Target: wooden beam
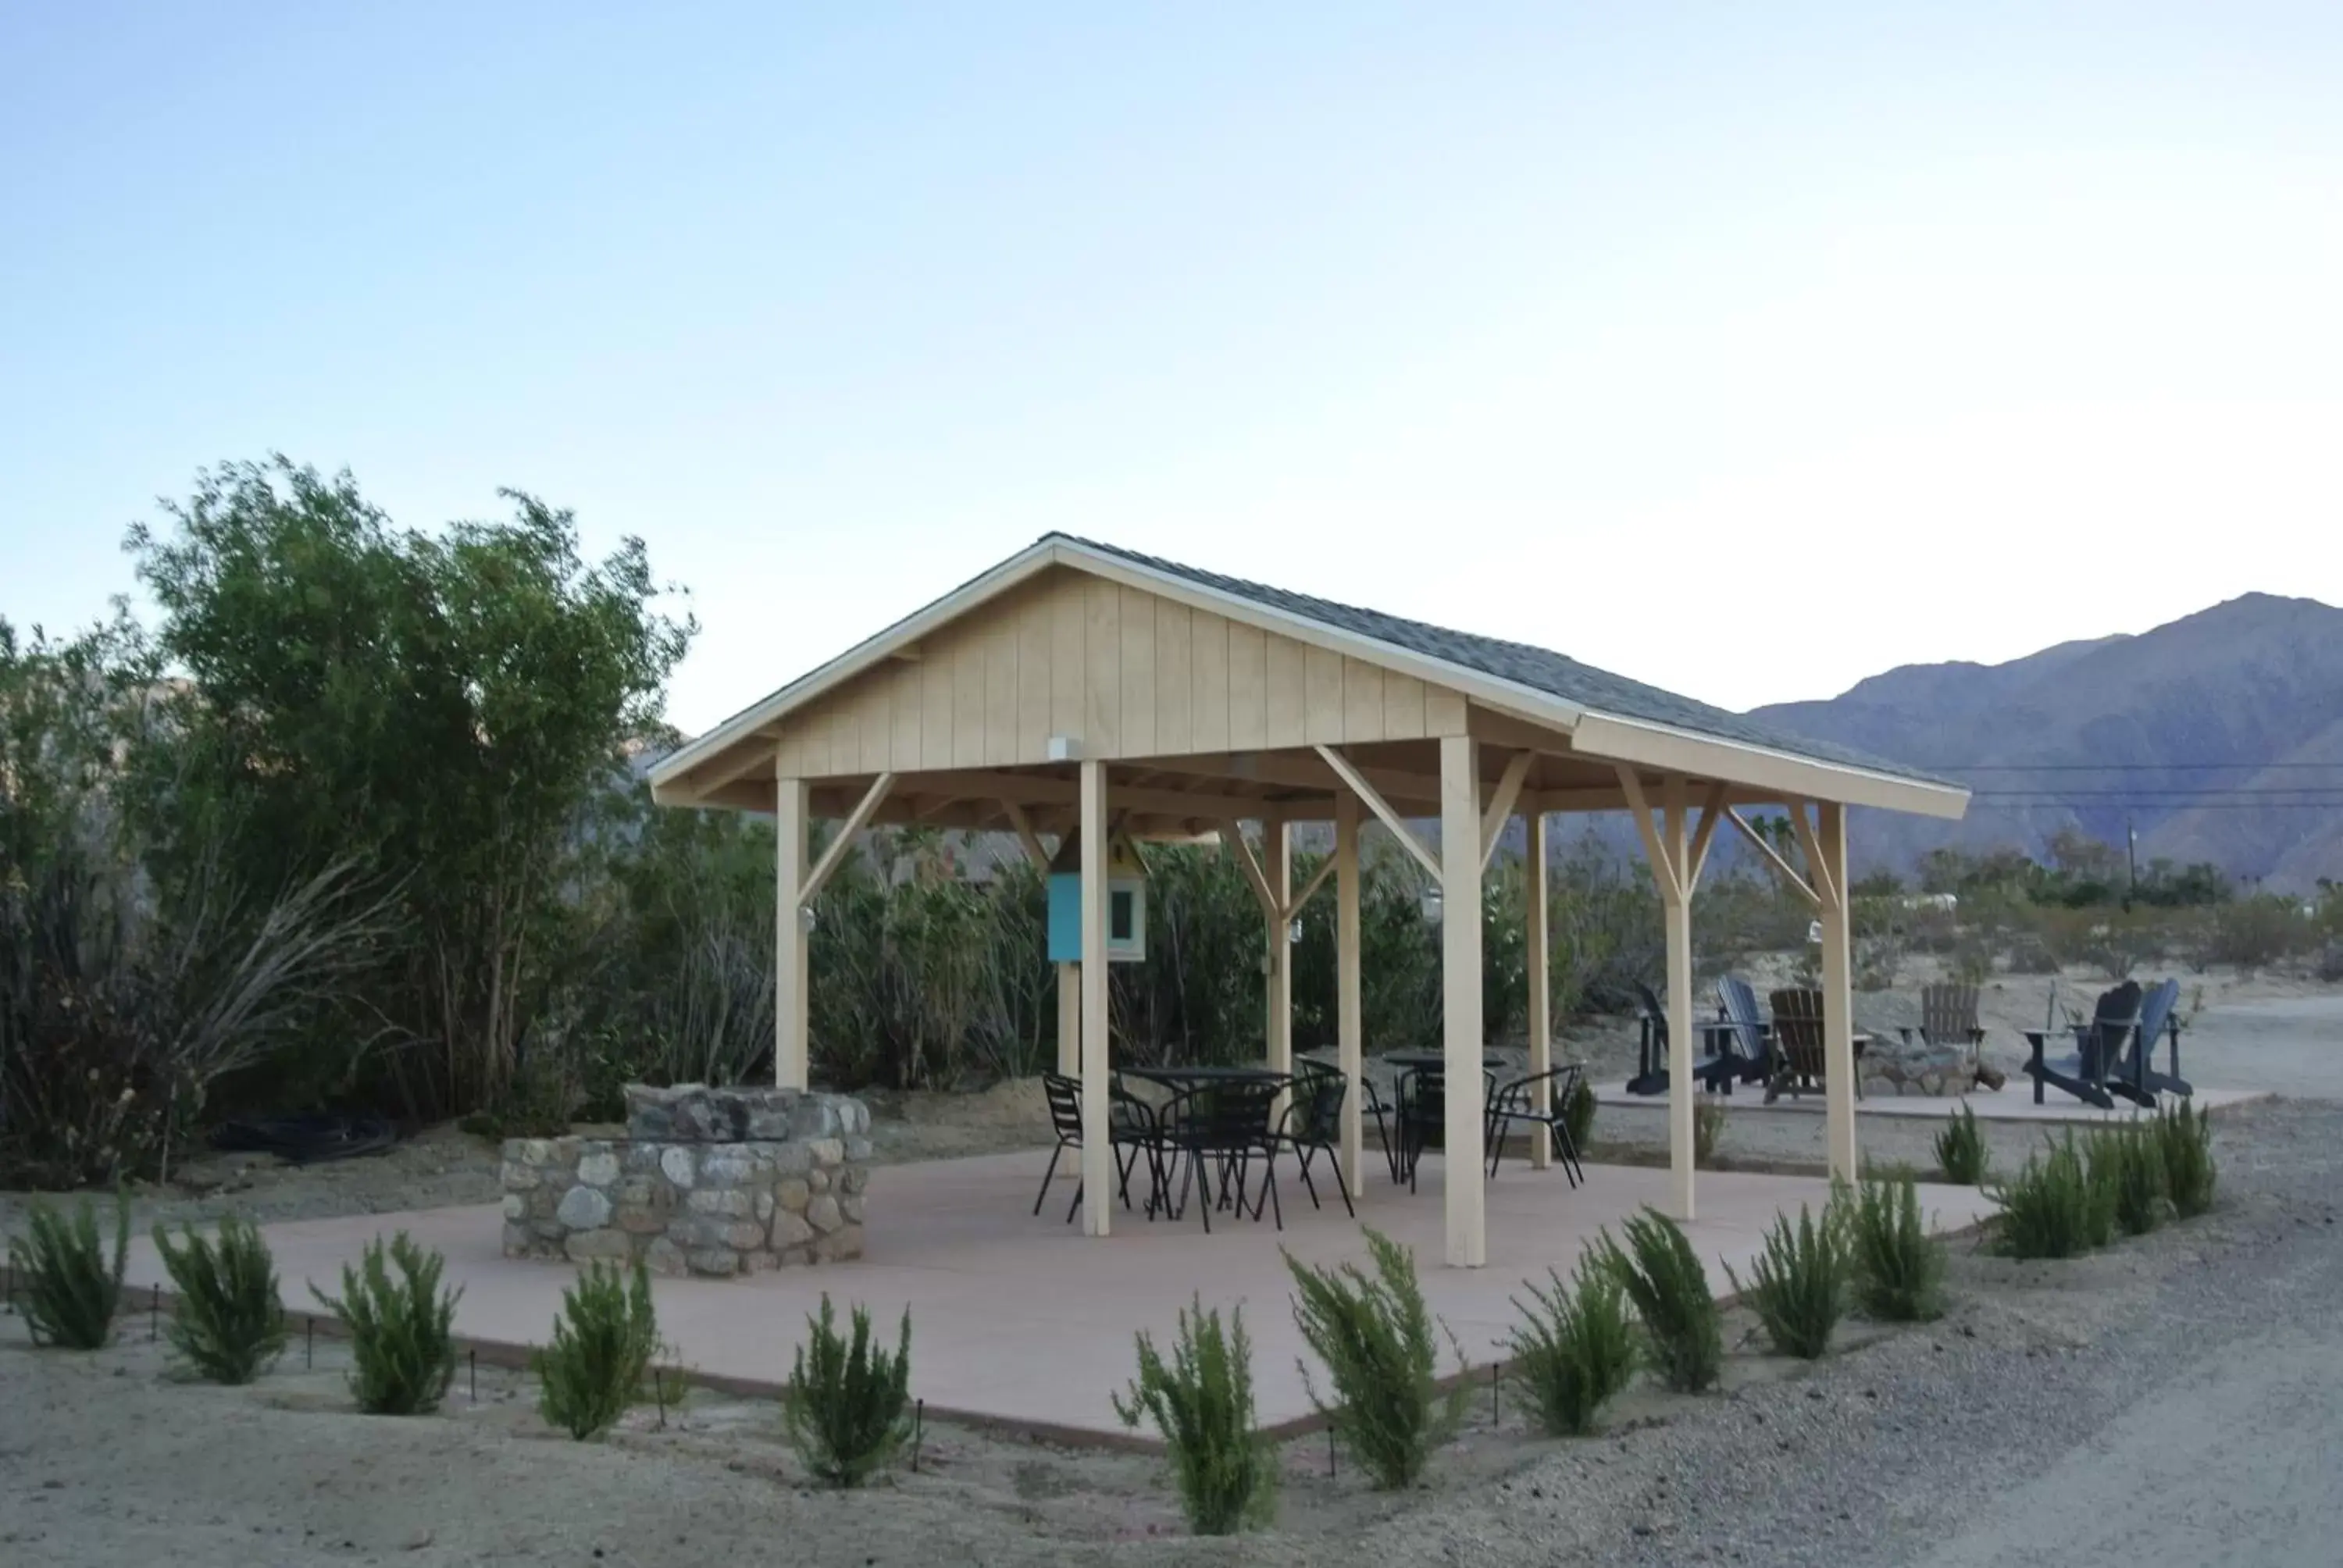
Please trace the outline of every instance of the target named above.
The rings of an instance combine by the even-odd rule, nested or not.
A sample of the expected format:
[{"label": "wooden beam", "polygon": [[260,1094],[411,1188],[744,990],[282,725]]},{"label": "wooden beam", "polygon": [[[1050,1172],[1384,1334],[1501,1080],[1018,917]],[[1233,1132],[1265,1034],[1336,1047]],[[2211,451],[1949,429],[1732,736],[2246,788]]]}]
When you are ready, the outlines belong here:
[{"label": "wooden beam", "polygon": [[850,851],[853,839],[862,830],[893,784],[895,775],[890,772],[879,774],[808,875],[796,900],[800,908],[817,897],[821,889]]},{"label": "wooden beam", "polygon": [[1289,922],[1304,908],[1333,872],[1337,858],[1329,854],[1321,860],[1317,869],[1300,892],[1290,900],[1283,912],[1285,920]]},{"label": "wooden beam", "polygon": [[1726,788],[1722,781],[1711,783],[1702,807],[1701,819],[1691,846],[1689,869],[1685,879],[1688,893],[1696,889],[1725,805]]},{"label": "wooden beam", "polygon": [[[971,799],[1069,808],[1077,803],[1074,780],[1038,774],[978,769],[956,769],[899,774],[896,793],[909,798],[953,801]],[[1131,786],[1118,779],[1113,794],[1119,808],[1141,813],[1215,820],[1279,819],[1293,805],[1322,809],[1331,817],[1332,795],[1312,801],[1273,801],[1252,796]]]},{"label": "wooden beam", "polygon": [[1231,848],[1266,918],[1273,921],[1280,918],[1280,905],[1271,890],[1264,869],[1240,826],[1232,823],[1220,831],[1221,841]]},{"label": "wooden beam", "polygon": [[1336,797],[1335,849],[1330,858],[1337,866],[1337,977],[1338,1062],[1348,1086],[1341,1110],[1340,1158],[1342,1175],[1353,1198],[1363,1196],[1363,1018],[1360,963],[1361,907],[1358,868],[1359,800],[1348,793]]},{"label": "wooden beam", "polygon": [[1641,781],[1634,769],[1623,764],[1616,770],[1656,880],[1660,883],[1664,898],[1671,904],[1684,901],[1687,894],[1653,819],[1652,812]]},{"label": "wooden beam", "polygon": [[1775,871],[1795,890],[1818,908],[1822,901],[1817,892],[1779,853],[1771,843],[1735,810],[1728,808],[1725,814],[1729,820],[1771,865]]},{"label": "wooden beam", "polygon": [[1038,870],[1046,873],[1050,864],[1050,859],[1027,812],[1021,803],[1004,799],[1001,806],[1012,828],[1031,861]]},{"label": "wooden beam", "polygon": [[1548,755],[1565,756],[1572,750],[1568,731],[1497,711],[1476,701],[1467,709],[1467,732],[1475,739],[1501,747],[1530,750]]},{"label": "wooden beam", "polygon": [[808,792],[801,779],[777,778],[774,804],[776,814],[776,1028],[774,1069],[776,1087],[803,1091],[809,1087],[809,941],[801,915],[802,903],[798,894],[807,860],[809,812]]},{"label": "wooden beam", "polygon": [[1401,843],[1436,880],[1443,879],[1442,860],[1421,842],[1374,785],[1333,747],[1322,744],[1314,748],[1342,780],[1396,837]]},{"label": "wooden beam", "polygon": [[[1320,758],[1302,751],[1276,752],[1251,751],[1183,756],[1150,764],[1162,770],[1252,782],[1280,789],[1318,792],[1331,790],[1341,778]],[[1388,800],[1403,801],[1424,809],[1418,814],[1428,819],[1438,813],[1438,782],[1435,777],[1378,766],[1360,764],[1344,758],[1351,769],[1370,781]]]},{"label": "wooden beam", "polygon": [[1482,819],[1481,864],[1485,868],[1493,857],[1505,824],[1512,815],[1534,756],[1530,750],[1516,751],[1509,759]]},{"label": "wooden beam", "polygon": [[1809,882],[1817,902],[1825,909],[1844,906],[1844,899],[1833,868],[1826,859],[1807,813],[1805,803],[1802,801],[1792,804],[1790,816],[1807,864]]},{"label": "wooden beam", "polygon": [[1082,1176],[1081,1210],[1084,1233],[1092,1236],[1108,1236],[1117,1192],[1110,1123],[1111,1029],[1108,941],[1109,785],[1106,764],[1096,759],[1079,763],[1081,923],[1081,1064],[1080,1102],[1083,1134],[1079,1158]]},{"label": "wooden beam", "polygon": [[1486,1263],[1483,1152],[1484,1120],[1481,1095],[1461,1091],[1463,1086],[1478,1082],[1486,1046],[1483,1000],[1482,869],[1478,857],[1482,809],[1475,740],[1453,735],[1439,741],[1444,808],[1442,815],[1443,917],[1441,926],[1443,1050],[1447,1082],[1457,1090],[1445,1096],[1443,1172],[1445,1259],[1451,1266],[1481,1267]]},{"label": "wooden beam", "polygon": [[761,769],[769,769],[774,763],[780,732],[778,725],[744,738],[739,747],[720,754],[687,775],[688,787],[695,797],[702,798]]}]

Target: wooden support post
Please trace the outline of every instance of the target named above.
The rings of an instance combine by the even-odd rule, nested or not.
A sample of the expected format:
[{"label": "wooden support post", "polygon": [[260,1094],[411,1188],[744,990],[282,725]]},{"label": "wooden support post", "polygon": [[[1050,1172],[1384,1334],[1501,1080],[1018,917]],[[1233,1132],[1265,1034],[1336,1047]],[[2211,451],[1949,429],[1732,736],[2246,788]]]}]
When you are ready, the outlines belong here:
[{"label": "wooden support post", "polygon": [[1338,1052],[1340,1069],[1347,1082],[1341,1118],[1340,1159],[1342,1180],[1353,1198],[1363,1196],[1363,1025],[1360,957],[1361,910],[1358,853],[1360,802],[1348,792],[1338,795],[1335,805],[1335,848],[1337,912]]},{"label": "wooden support post", "polygon": [[1269,906],[1266,926],[1265,1041],[1264,1060],[1272,1071],[1287,1072],[1292,1070],[1292,945],[1288,939],[1287,906],[1291,897],[1291,829],[1285,823],[1266,821],[1262,824],[1263,877]]},{"label": "wooden support post", "polygon": [[[1547,818],[1534,809],[1526,818],[1525,906],[1525,940],[1528,985],[1528,1071],[1534,1078],[1551,1069],[1552,1045],[1548,910]],[[1551,1162],[1551,1130],[1542,1121],[1530,1128],[1530,1158],[1534,1169],[1547,1169]],[[1543,1116],[1549,1108],[1550,1083],[1540,1079],[1533,1090],[1532,1110]]]},{"label": "wooden support post", "polygon": [[1695,1219],[1694,1178],[1696,1147],[1693,1041],[1696,1027],[1693,998],[1693,962],[1690,926],[1691,894],[1681,879],[1689,854],[1683,779],[1670,777],[1664,787],[1665,805],[1662,839],[1669,864],[1664,890],[1669,998],[1671,1201],[1674,1219],[1686,1223]]},{"label": "wooden support post", "polygon": [[1103,761],[1082,760],[1079,787],[1081,962],[1080,967],[1081,1007],[1082,1217],[1086,1234],[1107,1236],[1116,1195],[1110,1122],[1108,904],[1108,859],[1107,779]]},{"label": "wooden support post", "polygon": [[1064,961],[1057,963],[1058,1006],[1057,1070],[1064,1077],[1079,1077],[1081,1071],[1081,967],[1079,962]]},{"label": "wooden support post", "polygon": [[1440,740],[1443,914],[1443,1050],[1446,1078],[1443,1175],[1446,1261],[1453,1266],[1479,1267],[1485,1265],[1483,1104],[1481,1090],[1484,1048],[1482,996],[1481,801],[1475,743],[1470,736],[1447,736]]},{"label": "wooden support post", "polygon": [[803,917],[800,895],[808,869],[809,802],[808,786],[799,779],[776,778],[777,862],[776,866],[777,924],[775,1083],[779,1088],[803,1090],[809,1086],[809,938]]},{"label": "wooden support post", "polygon": [[1819,824],[1815,837],[1822,863],[1816,869],[1816,881],[1827,884],[1828,893],[1823,907],[1823,978],[1828,1156],[1832,1178],[1853,1182],[1859,1179],[1855,1111],[1855,1067],[1853,1051],[1851,921],[1846,870],[1845,807],[1825,801],[1818,806]]}]

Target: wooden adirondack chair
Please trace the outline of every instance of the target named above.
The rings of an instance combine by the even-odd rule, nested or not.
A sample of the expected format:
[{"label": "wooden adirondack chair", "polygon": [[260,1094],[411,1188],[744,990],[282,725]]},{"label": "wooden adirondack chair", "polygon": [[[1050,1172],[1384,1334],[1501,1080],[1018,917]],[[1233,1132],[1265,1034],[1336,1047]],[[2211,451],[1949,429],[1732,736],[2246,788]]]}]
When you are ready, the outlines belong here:
[{"label": "wooden adirondack chair", "polygon": [[[1784,1092],[1800,1094],[1823,1091],[1826,1083],[1826,1055],[1823,991],[1817,989],[1797,988],[1772,991],[1770,998],[1773,1018],[1772,1052],[1765,1098],[1770,1103]],[[1855,1079],[1856,1096],[1863,1095],[1859,1068]]]},{"label": "wooden adirondack chair", "polygon": [[1986,1032],[1978,1021],[1978,988],[1973,985],[1946,982],[1925,987],[1922,993],[1922,1020],[1916,1030],[1908,1026],[1898,1030],[1907,1045],[1916,1032],[1921,1040],[1933,1047],[1957,1046],[1966,1051],[1972,1081],[1995,1088],[2001,1087],[2000,1074],[1983,1071],[1980,1048]]}]

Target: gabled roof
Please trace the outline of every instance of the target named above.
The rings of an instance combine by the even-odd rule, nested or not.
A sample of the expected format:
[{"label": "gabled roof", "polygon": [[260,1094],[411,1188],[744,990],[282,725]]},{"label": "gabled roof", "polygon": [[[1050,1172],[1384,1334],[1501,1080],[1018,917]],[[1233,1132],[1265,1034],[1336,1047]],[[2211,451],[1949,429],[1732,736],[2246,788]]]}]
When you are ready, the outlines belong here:
[{"label": "gabled roof", "polygon": [[[682,746],[650,770],[656,797],[689,799],[687,774],[737,745],[756,740],[789,715],[1041,571],[1061,566],[1211,605],[1225,614],[1390,666],[1562,730],[1590,756],[1676,767],[1698,776],[1725,776],[1711,765],[1729,754],[1740,757],[1742,777],[1823,797],[1957,818],[1967,804],[1966,788],[1905,765],[1794,734],[1582,663],[1548,649],[1458,631],[1235,578],[1062,533],[1053,533]],[[1809,787],[1834,775],[1848,787],[1834,791]]]},{"label": "gabled roof", "polygon": [[1067,534],[1054,533],[1044,538],[1110,556],[1295,617],[1549,695],[1583,710],[1645,722],[1911,780],[1965,788],[1950,780],[1852,749],[1805,738],[1585,664],[1545,648],[1466,633],[1212,573]]}]

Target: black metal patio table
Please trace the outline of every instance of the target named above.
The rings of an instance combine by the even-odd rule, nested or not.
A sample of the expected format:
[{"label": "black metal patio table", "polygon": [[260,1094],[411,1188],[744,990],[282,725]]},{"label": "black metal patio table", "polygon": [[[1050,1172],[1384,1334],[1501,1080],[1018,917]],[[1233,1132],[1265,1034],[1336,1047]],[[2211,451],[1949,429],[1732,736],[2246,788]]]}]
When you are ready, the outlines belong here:
[{"label": "black metal patio table", "polygon": [[[1152,1081],[1172,1091],[1170,1099],[1156,1110],[1165,1119],[1159,1140],[1158,1161],[1168,1154],[1176,1163],[1184,1136],[1171,1123],[1188,1123],[1201,1109],[1209,1122],[1215,1091],[1230,1086],[1290,1085],[1296,1074],[1261,1064],[1200,1064],[1182,1066],[1129,1067],[1118,1070],[1123,1076]],[[1199,1189],[1202,1189],[1208,1173],[1217,1167],[1220,1190],[1216,1198],[1208,1191],[1202,1192],[1208,1205],[1242,1211],[1246,1169],[1256,1152],[1274,1157],[1268,1142],[1273,1125],[1264,1121],[1258,1141],[1248,1134],[1242,1147],[1187,1147]],[[1175,1217],[1184,1206],[1184,1194],[1175,1205],[1169,1190],[1169,1171],[1162,1171],[1161,1209]],[[1229,1129],[1217,1127],[1206,1136],[1225,1137]],[[1151,1199],[1151,1215],[1159,1205]],[[1274,1181],[1272,1169],[1263,1180]]]}]

